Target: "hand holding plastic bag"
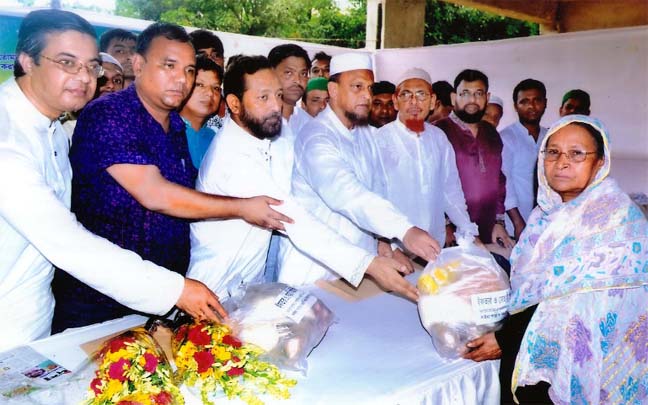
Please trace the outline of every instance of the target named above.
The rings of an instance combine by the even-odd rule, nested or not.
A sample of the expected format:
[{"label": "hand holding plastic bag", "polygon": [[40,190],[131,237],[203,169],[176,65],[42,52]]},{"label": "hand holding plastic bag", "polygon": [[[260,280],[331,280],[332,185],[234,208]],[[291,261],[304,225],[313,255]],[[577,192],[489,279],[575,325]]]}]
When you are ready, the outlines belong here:
[{"label": "hand holding plastic bag", "polygon": [[441,357],[455,359],[468,351],[466,344],[470,341],[487,333],[498,330],[502,325],[507,315],[507,306],[510,295],[510,287],[507,275],[495,261],[488,251],[475,245],[472,240],[459,238],[459,246],[442,250],[437,260],[428,264],[425,268],[417,283],[420,293],[418,304],[419,314],[423,325],[432,338],[433,343]]},{"label": "hand holding plastic bag", "polygon": [[264,358],[284,369],[299,371],[305,374],[307,369],[307,356],[319,343],[334,320],[334,315],[319,299],[311,294],[281,283],[249,285],[241,296],[235,297],[225,305],[232,306],[229,317],[232,328],[243,342],[255,344],[265,350]]}]

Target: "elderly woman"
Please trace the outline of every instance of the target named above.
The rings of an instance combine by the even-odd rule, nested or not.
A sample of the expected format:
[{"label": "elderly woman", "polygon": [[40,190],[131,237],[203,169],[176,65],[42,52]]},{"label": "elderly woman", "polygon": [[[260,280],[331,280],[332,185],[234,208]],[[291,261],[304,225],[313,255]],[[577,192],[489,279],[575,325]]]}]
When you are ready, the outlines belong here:
[{"label": "elderly woman", "polygon": [[581,115],[569,115],[556,122],[545,137],[538,160],[538,205],[531,214],[526,228],[512,255],[510,312],[514,314],[508,327],[498,333],[484,336],[469,343],[472,350],[465,356],[478,361],[502,356],[502,369],[507,370],[507,350],[515,331],[509,328],[522,318],[531,318],[519,346],[511,383],[512,393],[519,387],[543,384],[553,402],[559,404],[575,403],[582,404],[643,404],[648,403],[648,223],[640,210],[609,176],[610,160],[607,132],[597,120]]}]

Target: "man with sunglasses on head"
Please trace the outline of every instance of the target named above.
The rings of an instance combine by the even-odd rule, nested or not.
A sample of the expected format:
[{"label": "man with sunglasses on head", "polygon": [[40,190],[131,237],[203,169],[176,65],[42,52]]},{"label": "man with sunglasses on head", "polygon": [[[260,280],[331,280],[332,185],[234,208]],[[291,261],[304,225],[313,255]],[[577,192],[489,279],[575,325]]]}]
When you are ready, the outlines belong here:
[{"label": "man with sunglasses on head", "polygon": [[[502,171],[502,141],[496,129],[489,123],[482,121],[490,95],[488,91],[489,84],[487,76],[479,70],[466,69],[458,74],[454,82],[455,92],[452,96],[454,108],[448,117],[435,122],[435,125],[443,130],[454,148],[456,163],[471,221],[478,225],[480,241],[486,244],[497,243],[509,249],[514,245],[507,233],[504,225],[505,213],[506,179]],[[447,237],[446,242],[450,242],[451,237]]]},{"label": "man with sunglasses on head", "polygon": [[38,10],[30,13],[23,19],[18,34],[14,76],[0,86],[0,121],[4,128],[0,135],[0,274],[0,318],[4,327],[0,339],[0,352],[49,335],[54,308],[54,299],[50,286],[54,273],[53,264],[133,310],[161,315],[166,313],[176,305],[194,316],[217,320],[214,310],[224,313],[214,294],[199,282],[187,279],[91,233],[79,224],[70,210],[72,170],[68,158],[69,142],[57,118],[64,112],[79,110],[91,99],[102,70],[93,27],[76,14],[59,10]]},{"label": "man with sunglasses on head", "polygon": [[[438,243],[443,244],[446,238],[445,213],[457,227],[459,232],[468,236],[476,236],[478,232],[476,225],[472,223],[468,214],[464,196],[459,178],[453,149],[443,131],[425,121],[435,102],[436,98],[432,90],[431,78],[425,70],[416,68],[406,70],[401,76],[392,97],[394,106],[398,113],[396,120],[383,126],[376,131],[375,139],[377,146],[380,178],[383,195],[405,214],[412,223],[429,233]],[[402,250],[395,246],[393,256],[399,257],[406,263]]]}]

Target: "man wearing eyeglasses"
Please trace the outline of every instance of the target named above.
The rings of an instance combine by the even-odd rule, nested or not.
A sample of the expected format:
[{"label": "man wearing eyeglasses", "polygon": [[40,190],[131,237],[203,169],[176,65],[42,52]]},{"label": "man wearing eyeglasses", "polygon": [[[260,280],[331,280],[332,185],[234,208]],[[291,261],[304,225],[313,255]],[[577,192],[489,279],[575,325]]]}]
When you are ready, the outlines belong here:
[{"label": "man wearing eyeglasses", "polygon": [[[137,253],[157,264],[184,275],[189,265],[189,221],[198,219],[238,217],[261,227],[284,228],[281,222],[289,219],[268,207],[281,202],[268,197],[237,199],[222,197],[199,192],[194,189],[196,173],[189,154],[185,132],[185,125],[176,110],[189,94],[195,79],[195,51],[184,28],[172,24],[156,23],[146,28],[138,38],[137,52],[133,64],[136,77],[134,85],[109,97],[100,98],[88,104],[79,117],[70,154],[70,161],[75,174],[73,178],[72,209],[81,223],[93,232]],[[55,278],[56,310],[53,327],[61,329],[99,322],[128,314],[132,311],[86,285],[58,271]]]},{"label": "man wearing eyeglasses", "polygon": [[[383,195],[405,214],[412,223],[425,230],[439,243],[445,243],[446,236],[445,215],[456,225],[460,233],[472,237],[478,234],[477,226],[472,223],[468,214],[464,196],[459,178],[453,148],[442,130],[426,122],[426,118],[436,101],[432,88],[432,82],[428,73],[422,69],[414,68],[408,70],[401,75],[393,97],[394,106],[398,112],[396,120],[383,126],[377,130],[375,138],[377,146],[382,185]],[[403,257],[403,251],[394,245],[395,257]]]},{"label": "man wearing eyeglasses", "polygon": [[526,225],[526,221],[535,205],[535,198],[537,187],[534,187],[537,158],[540,147],[548,129],[539,125],[547,106],[546,89],[543,83],[537,80],[529,78],[522,81],[516,85],[513,91],[513,97],[514,107],[518,115],[518,121],[504,128],[500,133],[503,144],[503,171],[507,178],[505,206],[508,216],[506,223],[508,232],[514,234],[517,240]]},{"label": "man wearing eyeglasses", "polygon": [[102,73],[93,26],[76,14],[59,10],[37,10],[26,15],[19,28],[14,76],[0,86],[0,121],[4,127],[0,134],[0,253],[0,318],[4,327],[0,339],[0,352],[49,335],[54,308],[54,298],[50,288],[55,265],[75,277],[134,310],[163,315],[175,305],[194,315],[218,320],[213,310],[222,310],[215,296],[201,283],[187,279],[91,233],[79,224],[70,210],[72,172],[68,158],[68,139],[58,120],[63,112],[80,110],[94,94],[97,79]]},{"label": "man wearing eyeglasses", "polygon": [[[296,139],[294,150],[294,164],[291,190],[297,202],[308,209],[314,216],[357,246],[373,254],[378,251],[375,236],[401,240],[409,251],[427,260],[433,260],[440,251],[439,244],[425,231],[417,227],[389,201],[381,197],[374,189],[378,173],[374,170],[376,155],[373,128],[368,125],[371,100],[371,89],[374,79],[371,59],[368,55],[360,53],[345,53],[333,57],[331,61],[331,75],[328,85],[330,100],[326,109],[304,127]],[[280,266],[279,280],[290,284],[299,285],[312,283],[319,279],[333,279],[338,277],[335,273],[301,252],[288,241],[282,239],[279,258]],[[416,295],[416,290],[394,270],[382,273],[381,285],[392,284],[394,289],[411,298]],[[403,267],[397,270],[407,273],[412,269]]]},{"label": "man wearing eyeglasses", "polygon": [[436,121],[435,125],[444,131],[455,151],[456,163],[471,221],[478,225],[480,241],[486,244],[497,243],[507,248],[513,248],[513,243],[504,226],[506,186],[506,179],[502,171],[502,142],[497,131],[491,124],[481,121],[489,99],[487,75],[477,70],[467,69],[458,74],[454,82],[455,93],[453,97],[454,109],[447,118]]}]

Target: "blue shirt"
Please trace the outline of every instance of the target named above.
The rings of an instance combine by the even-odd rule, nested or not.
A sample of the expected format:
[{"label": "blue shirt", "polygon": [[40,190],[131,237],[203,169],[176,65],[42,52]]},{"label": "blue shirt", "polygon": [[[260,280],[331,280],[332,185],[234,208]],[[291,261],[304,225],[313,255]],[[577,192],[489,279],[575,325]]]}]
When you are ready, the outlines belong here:
[{"label": "blue shirt", "polygon": [[[162,127],[146,110],[133,85],[125,90],[97,99],[85,107],[78,120],[70,153],[70,161],[73,169],[72,194],[72,209],[79,221],[90,231],[140,255],[145,259],[184,275],[188,267],[190,246],[189,241],[189,221],[172,217],[149,210],[140,204],[105,170],[115,164],[155,165],[167,180],[193,189],[197,172],[191,163],[184,130],[185,126],[179,114],[173,110],[170,114],[170,124],[168,134]],[[55,327],[81,326],[78,321],[87,324],[125,315],[131,311],[109,298],[58,270],[54,286],[57,303],[55,311]]]},{"label": "blue shirt", "polygon": [[204,156],[216,133],[213,129],[205,125],[199,131],[195,131],[188,120],[183,119],[185,126],[186,136],[190,155],[193,166],[197,169],[199,169]]}]

